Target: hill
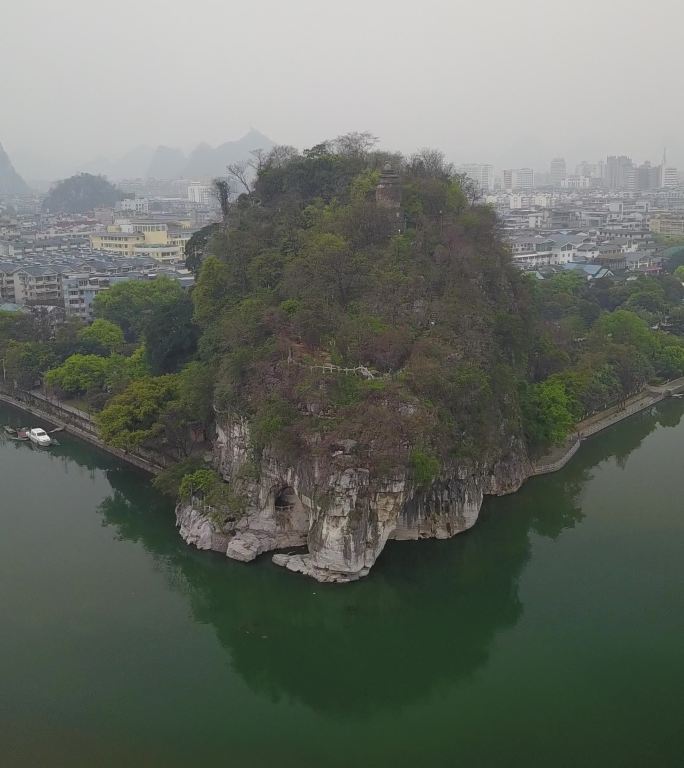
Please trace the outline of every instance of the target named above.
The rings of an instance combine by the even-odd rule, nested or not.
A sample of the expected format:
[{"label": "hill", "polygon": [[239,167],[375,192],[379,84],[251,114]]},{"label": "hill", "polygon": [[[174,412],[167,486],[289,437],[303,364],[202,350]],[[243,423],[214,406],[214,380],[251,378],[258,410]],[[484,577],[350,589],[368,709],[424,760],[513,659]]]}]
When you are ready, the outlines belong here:
[{"label": "hill", "polygon": [[[349,581],[366,575],[389,539],[448,538],[475,524],[484,495],[513,492],[532,473],[532,460],[570,438],[576,422],[609,406],[618,408],[646,386],[684,375],[684,273],[587,281],[583,273],[563,272],[541,281],[514,268],[495,215],[438,152],[426,150],[408,158],[372,151],[372,136],[354,134],[303,151],[278,146],[260,159],[254,182],[226,211],[222,222],[199,232],[187,255],[198,280],[190,295],[171,279],[123,282],[98,295],[93,309],[101,324],[71,343],[66,337],[35,346],[15,344],[20,330],[8,327],[7,376],[30,383],[51,365],[46,382],[101,409],[99,423],[102,439],[123,450],[161,450],[179,460],[157,482],[177,499],[180,533],[188,542],[247,561],[268,550],[307,546],[306,554],[275,555],[274,562],[326,581]],[[205,460],[210,439],[214,459]]]},{"label": "hill", "polygon": [[103,177],[85,173],[81,173],[59,182],[51,189],[43,203],[44,210],[54,213],[85,213],[100,207],[111,207],[123,197],[123,193]]},{"label": "hill", "polygon": [[28,186],[14,168],[10,159],[0,143],[0,195],[12,195],[25,194],[30,191]]},{"label": "hill", "polygon": [[564,274],[544,285],[515,269],[492,210],[478,203],[466,179],[456,175],[438,152],[425,151],[407,159],[368,151],[364,137],[351,136],[300,153],[277,147],[260,168],[254,189],[240,198],[225,226],[210,242],[193,296],[196,322],[201,327],[200,356],[213,375],[218,427],[214,464],[227,485],[207,486],[210,500],[221,488],[230,490],[223,517],[208,517],[187,501],[179,510],[180,531],[188,541],[220,546],[231,557],[248,560],[267,550],[306,544],[308,554],[275,555],[274,562],[323,580],[346,581],[366,575],[388,538],[450,537],[475,523],[484,495],[515,491],[531,472],[530,457],[565,439],[579,418],[638,392],[648,380],[674,377],[684,370],[684,343],[674,335],[649,330],[662,319],[682,318],[682,285],[672,276],[590,287],[580,274]]}]

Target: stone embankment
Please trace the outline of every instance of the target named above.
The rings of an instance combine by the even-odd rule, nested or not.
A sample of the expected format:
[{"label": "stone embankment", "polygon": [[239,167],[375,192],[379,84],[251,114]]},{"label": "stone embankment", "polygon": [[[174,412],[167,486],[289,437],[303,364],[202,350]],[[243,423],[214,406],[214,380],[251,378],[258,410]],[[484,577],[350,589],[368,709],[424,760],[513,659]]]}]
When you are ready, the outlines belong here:
[{"label": "stone embankment", "polygon": [[591,416],[577,424],[574,432],[563,445],[556,447],[553,451],[534,463],[532,476],[554,473],[563,468],[575,454],[581,445],[582,441],[635,414],[647,409],[666,398],[684,392],[684,377],[659,386],[649,386],[636,395],[619,405],[614,406]]},{"label": "stone embankment", "polygon": [[89,414],[36,391],[29,392],[21,390],[8,391],[0,389],[0,400],[14,407],[34,415],[41,421],[59,428],[84,440],[136,467],[156,475],[173,462],[170,458],[160,454],[153,454],[149,452],[133,454],[113,447],[107,444],[99,437],[96,424]]}]

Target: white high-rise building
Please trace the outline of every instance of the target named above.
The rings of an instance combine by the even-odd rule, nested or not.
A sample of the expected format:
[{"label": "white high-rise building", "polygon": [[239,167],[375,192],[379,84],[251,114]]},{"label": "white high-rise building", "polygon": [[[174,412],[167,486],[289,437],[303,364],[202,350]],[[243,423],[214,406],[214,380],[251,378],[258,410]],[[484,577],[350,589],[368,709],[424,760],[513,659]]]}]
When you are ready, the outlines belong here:
[{"label": "white high-rise building", "polygon": [[662,168],[662,187],[667,188],[675,188],[679,186],[680,180],[677,168],[664,166]]},{"label": "white high-rise building", "polygon": [[534,171],[530,168],[523,168],[513,172],[513,184],[514,188],[524,191],[532,191],[534,188]]},{"label": "white high-rise building", "polygon": [[188,200],[194,203],[205,205],[211,204],[213,197],[213,188],[209,185],[204,184],[197,182],[192,182],[187,189]]},{"label": "white high-rise building", "polygon": [[492,165],[488,164],[465,164],[459,167],[459,172],[465,175],[476,183],[479,189],[484,193],[488,192],[494,188],[494,169]]},{"label": "white high-rise building", "polygon": [[503,170],[503,183],[504,189],[509,190],[532,191],[534,187],[534,171],[530,168],[521,168],[523,169]]}]

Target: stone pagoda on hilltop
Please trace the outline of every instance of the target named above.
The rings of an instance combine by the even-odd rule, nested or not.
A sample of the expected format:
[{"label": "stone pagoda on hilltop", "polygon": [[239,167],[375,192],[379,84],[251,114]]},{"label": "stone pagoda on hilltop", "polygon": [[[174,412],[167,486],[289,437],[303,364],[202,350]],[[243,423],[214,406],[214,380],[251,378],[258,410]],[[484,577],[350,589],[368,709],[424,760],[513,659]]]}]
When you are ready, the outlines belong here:
[{"label": "stone pagoda on hilltop", "polygon": [[376,190],[376,202],[380,205],[397,210],[398,211],[401,205],[401,189],[399,176],[390,163],[386,163],[382,171]]}]

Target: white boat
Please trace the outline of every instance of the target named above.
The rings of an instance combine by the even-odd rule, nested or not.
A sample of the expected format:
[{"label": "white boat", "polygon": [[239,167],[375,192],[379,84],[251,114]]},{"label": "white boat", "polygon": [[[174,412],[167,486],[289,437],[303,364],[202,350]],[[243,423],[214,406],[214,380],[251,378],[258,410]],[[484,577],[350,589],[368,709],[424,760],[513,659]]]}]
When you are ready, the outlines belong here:
[{"label": "white boat", "polygon": [[28,431],[28,437],[30,441],[40,446],[45,447],[51,445],[51,438],[43,429],[39,428],[33,428]]}]

